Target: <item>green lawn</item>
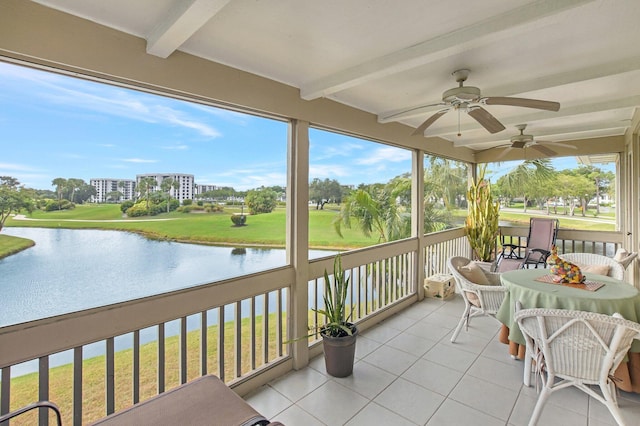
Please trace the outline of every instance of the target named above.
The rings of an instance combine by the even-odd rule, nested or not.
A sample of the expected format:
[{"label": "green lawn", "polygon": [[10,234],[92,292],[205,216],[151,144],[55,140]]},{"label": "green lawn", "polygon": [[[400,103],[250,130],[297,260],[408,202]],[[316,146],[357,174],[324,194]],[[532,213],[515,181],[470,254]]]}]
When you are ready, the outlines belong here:
[{"label": "green lawn", "polygon": [[[79,205],[74,210],[48,212],[36,211],[27,218],[38,220],[17,220],[9,217],[6,226],[82,229],[106,229],[138,232],[150,238],[209,244],[247,245],[285,247],[286,211],[281,206],[269,214],[249,215],[245,226],[239,227],[234,226],[229,217],[234,213],[240,212],[240,208],[227,208],[221,213],[184,213],[172,212],[150,217],[134,218],[123,218],[118,205],[104,204],[100,205]],[[332,223],[337,214],[337,207],[318,211],[312,206],[309,210],[309,243],[311,248],[339,249],[365,247],[377,243],[377,239],[364,237],[358,229],[343,229],[343,239],[335,232]]]},{"label": "green lawn", "polygon": [[31,240],[12,236],[4,235],[0,234],[0,259],[28,248],[33,246],[34,242]]}]

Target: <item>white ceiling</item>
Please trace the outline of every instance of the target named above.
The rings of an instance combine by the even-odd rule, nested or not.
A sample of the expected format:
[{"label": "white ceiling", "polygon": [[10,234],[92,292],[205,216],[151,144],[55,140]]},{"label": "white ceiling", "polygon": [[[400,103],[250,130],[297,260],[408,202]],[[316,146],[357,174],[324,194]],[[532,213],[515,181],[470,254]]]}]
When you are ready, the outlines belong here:
[{"label": "white ceiling", "polygon": [[[303,99],[325,97],[376,114],[381,122],[398,112],[440,102],[443,91],[458,86],[451,72],[465,67],[472,71],[465,85],[480,87],[483,96],[508,96],[558,101],[562,107],[556,112],[509,106],[485,106],[507,129],[493,135],[464,113],[449,112],[427,129],[425,136],[438,136],[478,151],[503,144],[518,132],[514,125],[528,123],[526,133],[553,142],[624,134],[640,101],[640,0],[347,0],[36,0],[42,4],[148,40],[146,52],[163,58],[178,50],[266,77],[299,88]],[[425,107],[393,118],[416,128],[440,107]]]}]

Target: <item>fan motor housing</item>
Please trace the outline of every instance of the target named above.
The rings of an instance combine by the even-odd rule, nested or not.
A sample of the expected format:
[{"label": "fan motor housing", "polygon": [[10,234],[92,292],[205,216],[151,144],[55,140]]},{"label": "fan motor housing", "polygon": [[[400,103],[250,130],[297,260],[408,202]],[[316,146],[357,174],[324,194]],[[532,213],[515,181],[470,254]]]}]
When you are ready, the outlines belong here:
[{"label": "fan motor housing", "polygon": [[474,101],[480,98],[481,92],[479,88],[470,86],[463,86],[450,89],[444,92],[442,98],[444,102],[452,102],[456,100],[467,101]]}]

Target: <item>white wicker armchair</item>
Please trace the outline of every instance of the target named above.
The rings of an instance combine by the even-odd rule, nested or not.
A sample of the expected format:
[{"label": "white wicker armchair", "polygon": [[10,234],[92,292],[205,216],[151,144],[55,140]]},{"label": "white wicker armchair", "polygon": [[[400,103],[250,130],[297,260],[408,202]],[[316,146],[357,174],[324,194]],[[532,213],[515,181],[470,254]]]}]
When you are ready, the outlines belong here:
[{"label": "white wicker armchair", "polygon": [[450,257],[447,262],[448,267],[455,280],[456,286],[458,293],[462,295],[465,305],[465,309],[459,322],[451,338],[451,342],[455,342],[462,328],[466,323],[467,330],[471,318],[477,316],[486,315],[494,318],[508,290],[500,284],[500,273],[484,272],[484,274],[491,285],[479,285],[468,280],[464,275],[460,273],[459,268],[468,264],[470,260],[463,257]]},{"label": "white wicker armchair", "polygon": [[[536,425],[547,398],[553,392],[570,386],[574,386],[601,402],[607,407],[619,425],[625,424],[617,405],[615,385],[612,379],[615,370],[623,360],[635,338],[640,338],[640,324],[625,319],[617,313],[612,316],[588,312],[554,309],[524,309],[516,312],[515,318],[526,340],[528,355],[536,358],[536,370],[542,380],[542,389],[530,420],[529,426]],[[590,385],[599,385],[600,394]],[[530,359],[525,360],[530,363]]]},{"label": "white wicker armchair", "polygon": [[561,258],[573,263],[578,264],[578,266],[591,265],[604,265],[609,266],[609,271],[608,276],[616,279],[623,280],[625,271],[623,266],[612,258],[601,255],[589,253],[567,253],[560,255]]}]

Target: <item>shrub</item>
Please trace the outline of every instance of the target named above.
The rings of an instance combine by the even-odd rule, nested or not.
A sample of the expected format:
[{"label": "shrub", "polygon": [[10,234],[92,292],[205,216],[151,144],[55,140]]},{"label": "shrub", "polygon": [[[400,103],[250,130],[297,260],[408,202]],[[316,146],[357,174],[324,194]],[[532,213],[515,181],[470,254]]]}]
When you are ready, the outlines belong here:
[{"label": "shrub", "polygon": [[188,199],[184,199],[182,203],[184,206],[188,206],[192,205],[193,201],[194,200]]},{"label": "shrub", "polygon": [[276,206],[277,195],[276,192],[270,189],[262,188],[261,189],[253,190],[248,192],[245,201],[251,214],[268,213],[272,212]]},{"label": "shrub", "polygon": [[122,213],[126,213],[128,209],[132,207],[135,203],[131,200],[127,200],[127,201],[122,202],[120,206]]},{"label": "shrub", "polygon": [[128,209],[126,211],[127,216],[132,217],[137,217],[149,215],[147,210],[145,202],[141,203],[135,204]]},{"label": "shrub", "polygon": [[244,226],[246,223],[246,215],[240,214],[235,214],[231,216],[231,220],[234,224],[236,226]]},{"label": "shrub", "polygon": [[44,206],[44,210],[48,212],[52,211],[63,210],[70,210],[75,208],[75,204],[63,199],[59,202],[56,200],[48,200]]}]

